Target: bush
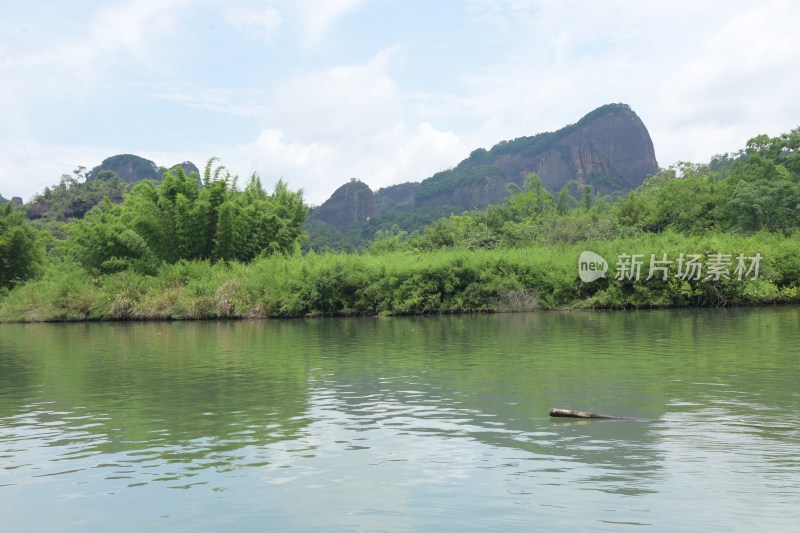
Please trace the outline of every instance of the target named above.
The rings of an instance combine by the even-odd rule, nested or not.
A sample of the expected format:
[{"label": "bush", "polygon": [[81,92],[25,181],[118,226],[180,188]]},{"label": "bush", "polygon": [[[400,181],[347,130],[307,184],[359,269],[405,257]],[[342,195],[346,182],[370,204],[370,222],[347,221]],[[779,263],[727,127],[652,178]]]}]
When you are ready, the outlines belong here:
[{"label": "bush", "polygon": [[[800,284],[798,280],[800,245],[796,239],[770,234],[740,236],[725,234],[689,236],[671,232],[555,247],[542,245],[519,249],[498,248],[489,250],[449,249],[415,253],[408,251],[361,255],[334,253],[263,257],[248,264],[188,260],[161,266],[154,277],[130,270],[94,276],[72,262],[53,265],[40,280],[31,281],[11,291],[0,306],[0,318],[6,320],[181,319],[245,317],[295,317],[486,312],[571,308],[629,308],[742,305],[799,302]],[[644,266],[639,280],[618,280],[613,276],[616,259],[622,253],[677,257],[681,254],[759,254],[763,257],[758,279],[752,276],[692,280],[675,277],[675,264],[666,280],[655,277],[647,281]],[[587,248],[605,258],[609,264],[608,276],[586,284],[578,277],[577,258]]]}]

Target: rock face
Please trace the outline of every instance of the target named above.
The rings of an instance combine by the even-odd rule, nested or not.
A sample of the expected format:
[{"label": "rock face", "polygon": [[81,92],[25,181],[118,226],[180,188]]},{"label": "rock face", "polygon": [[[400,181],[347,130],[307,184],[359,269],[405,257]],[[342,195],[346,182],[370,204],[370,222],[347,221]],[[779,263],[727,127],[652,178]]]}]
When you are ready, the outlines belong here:
[{"label": "rock face", "polygon": [[581,184],[591,184],[595,193],[604,194],[628,191],[642,184],[645,179],[659,170],[651,138],[640,118],[626,104],[609,104],[593,111],[576,123],[556,131],[499,143],[490,150],[478,149],[453,169],[440,172],[418,184],[409,183],[385,188],[377,191],[377,200],[381,213],[449,205],[456,210],[468,210],[502,202],[508,195],[508,185],[513,182],[521,186],[527,173],[534,172],[540,176],[545,187],[552,192],[556,192],[573,178]]},{"label": "rock face", "polygon": [[[160,181],[162,177],[162,171],[153,161],[131,154],[121,154],[107,158],[99,165],[93,168],[87,175],[88,180],[96,179],[101,172],[106,171],[110,171],[116,174],[124,181],[130,183],[135,183],[147,179]],[[199,170],[191,161],[185,161],[169,168],[173,170],[181,166],[188,177],[194,172],[199,174]]]},{"label": "rock face", "polygon": [[[648,131],[642,121],[627,105],[617,104],[598,109],[601,113],[590,114],[578,123],[579,127],[560,140],[558,149],[548,151],[535,171],[542,177],[545,186],[554,190],[570,179],[575,178],[581,183],[590,183],[599,193],[610,193],[630,190],[639,186],[649,176],[659,172],[653,145]],[[563,157],[560,162],[556,157],[556,152]]]},{"label": "rock face", "polygon": [[378,214],[374,193],[364,182],[352,180],[336,190],[330,198],[320,206],[312,210],[310,218],[326,222],[340,231],[345,232],[350,225],[359,222],[366,221]]},{"label": "rock face", "polygon": [[184,161],[184,162],[172,166],[169,170],[174,170],[179,167],[183,169],[184,173],[188,176],[192,176],[192,173],[197,173],[200,177],[200,172],[196,165],[190,161]]},{"label": "rock face", "polygon": [[138,156],[130,154],[121,154],[107,158],[99,165],[93,168],[86,177],[89,180],[95,179],[100,172],[106,170],[112,171],[120,177],[124,182],[133,183],[147,179],[160,180],[161,177],[158,168],[154,162]]},{"label": "rock face", "polygon": [[420,183],[405,183],[380,189],[376,195],[376,202],[379,213],[395,210],[405,210],[413,208],[416,193],[420,186]]}]

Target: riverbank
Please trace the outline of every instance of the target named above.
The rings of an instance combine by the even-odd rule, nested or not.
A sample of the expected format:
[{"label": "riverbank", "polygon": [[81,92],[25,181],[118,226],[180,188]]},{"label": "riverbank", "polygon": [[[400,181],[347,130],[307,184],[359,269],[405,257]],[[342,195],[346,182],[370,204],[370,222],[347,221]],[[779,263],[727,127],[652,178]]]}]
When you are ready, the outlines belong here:
[{"label": "riverbank", "polygon": [[[422,253],[342,254],[330,253],[267,257],[246,264],[197,261],[162,265],[155,276],[128,271],[94,277],[76,264],[51,265],[42,276],[12,290],[0,302],[0,321],[57,321],[257,318],[507,312],[554,309],[608,309],[760,305],[800,302],[800,243],[795,239],[767,233],[745,236],[722,234],[693,237],[671,232],[566,246],[481,250],[448,249]],[[588,283],[579,278],[578,259],[582,251],[591,251],[607,261],[606,275]]]}]

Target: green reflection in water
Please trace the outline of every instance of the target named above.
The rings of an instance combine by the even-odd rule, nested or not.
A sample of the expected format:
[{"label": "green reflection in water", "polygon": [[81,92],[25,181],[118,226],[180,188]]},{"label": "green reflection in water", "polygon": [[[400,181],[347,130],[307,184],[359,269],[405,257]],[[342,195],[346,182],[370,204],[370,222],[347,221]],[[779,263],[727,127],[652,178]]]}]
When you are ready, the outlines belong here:
[{"label": "green reflection in water", "polygon": [[[797,308],[594,313],[546,313],[472,316],[174,323],[0,325],[0,510],[15,529],[137,529],[142,527],[259,529],[265,523],[296,529],[331,526],[371,529],[521,527],[614,529],[622,524],[656,524],[660,529],[725,523],[742,527],[750,520],[780,517],[784,525],[800,517],[790,502],[799,497],[798,355],[800,312]],[[549,407],[577,408],[633,417],[642,421],[571,421],[548,419]],[[45,500],[52,508],[46,516],[35,511]],[[578,502],[585,511],[576,515],[569,507]]]}]

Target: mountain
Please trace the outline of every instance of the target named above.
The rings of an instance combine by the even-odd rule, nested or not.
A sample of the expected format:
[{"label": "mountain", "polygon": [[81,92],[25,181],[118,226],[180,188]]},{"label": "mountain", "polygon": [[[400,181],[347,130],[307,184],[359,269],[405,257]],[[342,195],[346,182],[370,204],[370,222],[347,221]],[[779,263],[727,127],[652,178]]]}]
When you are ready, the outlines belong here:
[{"label": "mountain", "polygon": [[534,172],[540,176],[545,187],[552,192],[556,192],[573,178],[582,184],[590,184],[597,194],[624,193],[640,185],[648,176],[657,173],[658,167],[651,138],[643,122],[627,104],[609,104],[592,111],[577,122],[555,131],[498,143],[489,150],[478,148],[454,168],[440,172],[418,184],[408,183],[385,188],[378,191],[376,201],[381,213],[398,210],[449,205],[460,211],[502,202],[508,195],[508,185],[513,182],[521,186],[527,173]]},{"label": "mountain", "polygon": [[336,190],[326,202],[311,212],[311,219],[326,222],[341,232],[346,231],[351,225],[363,221],[367,221],[378,214],[374,192],[364,183],[354,179]]},{"label": "mountain", "polygon": [[5,198],[0,194],[0,204],[2,204],[10,201],[19,206],[23,205],[23,201],[21,197],[15,196],[10,199],[12,200],[9,200]]},{"label": "mountain", "polygon": [[[87,173],[85,182],[65,174],[58,186],[46,187],[42,193],[35,196],[26,206],[27,218],[65,221],[71,218],[81,218],[93,207],[107,197],[113,203],[121,203],[125,193],[140,181],[147,179],[159,181],[163,178],[163,170],[150,160],[132,154],[122,154],[107,158],[100,164]],[[188,161],[173,166],[170,170],[182,167],[187,174],[198,172],[198,184],[200,183],[199,172],[194,164]]]},{"label": "mountain", "polygon": [[161,176],[158,168],[154,162],[136,155],[128,154],[119,154],[103,160],[101,164],[93,168],[87,175],[87,181],[95,179],[103,171],[110,171],[116,174],[124,181],[128,183],[133,183],[147,179],[160,180]]},{"label": "mountain", "polygon": [[[158,166],[152,161],[132,154],[121,154],[107,158],[99,165],[93,168],[87,175],[87,181],[95,179],[104,171],[110,171],[116,174],[124,181],[128,183],[135,183],[147,179],[159,181],[162,177],[162,172]],[[169,168],[171,170],[181,166],[188,176],[193,172],[199,173],[198,169],[192,162],[186,161]]]},{"label": "mountain", "polygon": [[[624,193],[641,185],[646,178],[659,170],[648,128],[627,104],[608,104],[592,111],[575,123],[558,130],[498,143],[489,150],[478,148],[455,167],[438,173],[418,183],[409,182],[380,189],[373,195],[378,217],[388,214],[420,210],[447,210],[459,212],[503,202],[509,194],[509,183],[522,185],[527,174],[533,171],[540,176],[545,187],[555,193],[573,179],[582,185],[589,184],[597,194]],[[332,197],[312,212],[312,216],[328,222],[341,231],[353,224],[366,221],[375,214],[357,210],[347,199],[347,185],[336,191]],[[371,205],[370,190],[365,184],[359,184],[358,202]]]}]

